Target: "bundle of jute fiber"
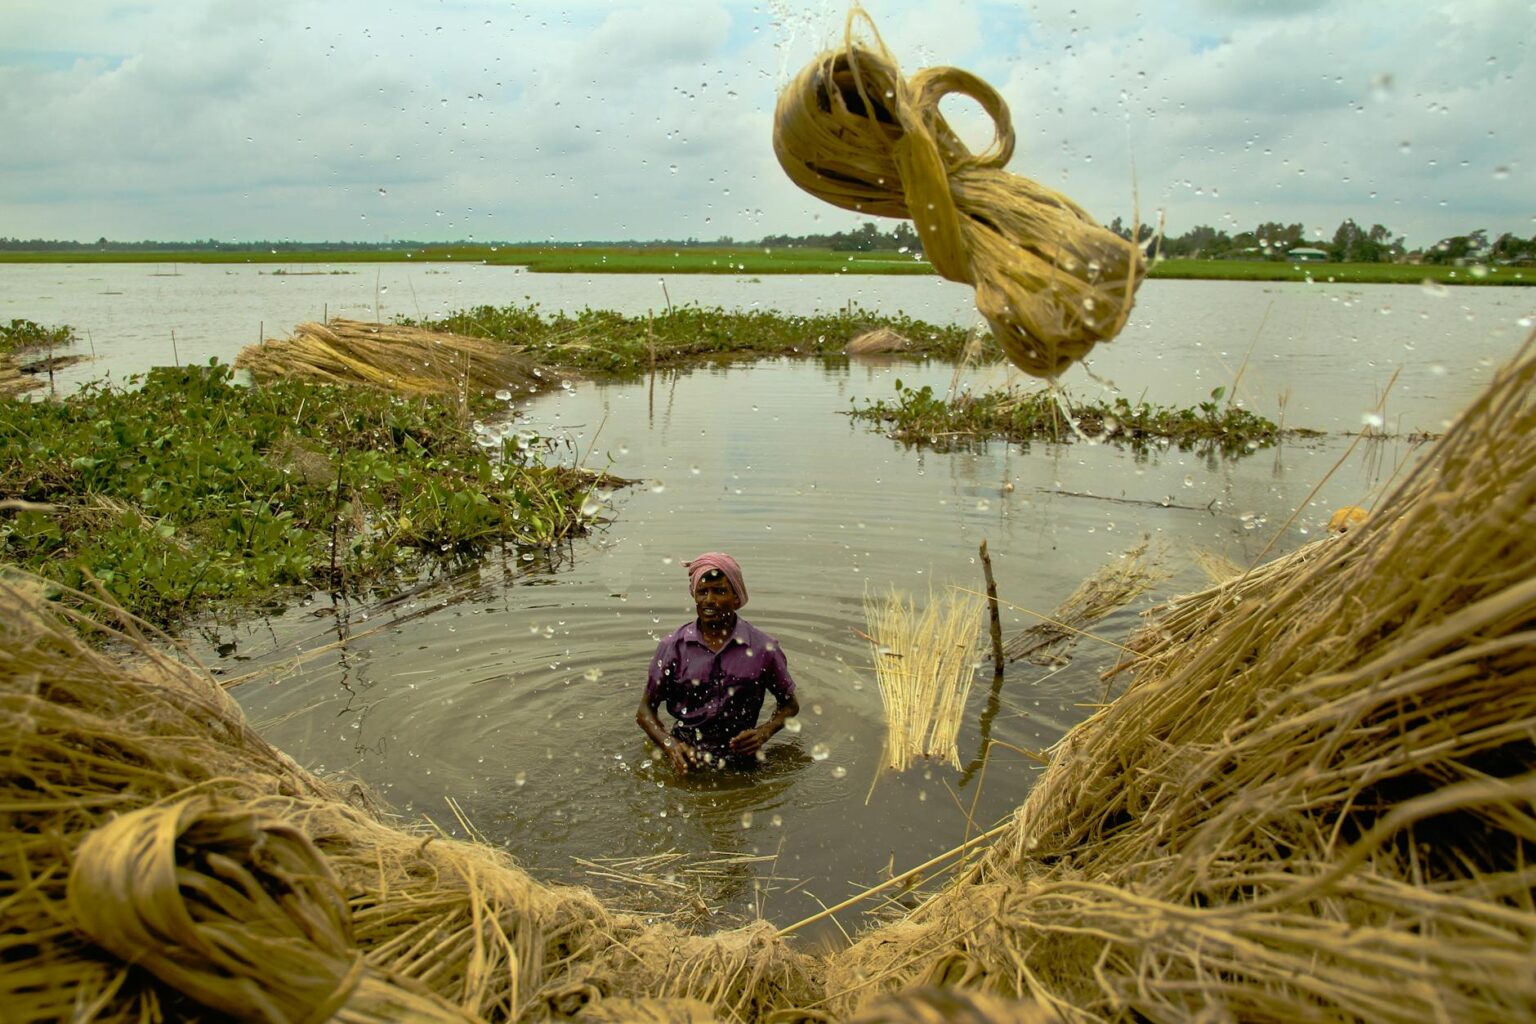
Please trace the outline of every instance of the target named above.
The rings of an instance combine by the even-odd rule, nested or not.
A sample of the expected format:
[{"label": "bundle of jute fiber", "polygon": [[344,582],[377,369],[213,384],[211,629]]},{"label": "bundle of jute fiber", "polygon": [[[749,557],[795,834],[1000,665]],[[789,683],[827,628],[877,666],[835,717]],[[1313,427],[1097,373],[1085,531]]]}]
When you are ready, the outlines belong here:
[{"label": "bundle of jute fiber", "polygon": [[[1007,104],[990,85],[963,69],[931,67],[905,79],[865,11],[856,7],[849,12],[843,47],[817,56],[779,93],[772,142],[781,166],[795,185],[844,210],[912,219],[929,262],[947,279],[975,286],[976,303],[1010,360],[1037,377],[1055,378],[1099,343],[1114,339],[1125,323],[1146,268],[1135,244],[1101,226],[1065,195],[1003,169],[1013,153],[1014,136]],[[994,121],[995,140],[983,154],[973,155],[939,112],[940,99],[951,94],[970,96]],[[854,24],[862,18],[875,38],[873,48],[854,43]]]},{"label": "bundle of jute fiber", "polygon": [[521,348],[492,340],[394,324],[368,323],[336,318],[325,324],[304,323],[297,326],[291,339],[271,339],[241,350],[234,365],[250,372],[253,380],[296,379],[327,383],[368,385],[406,395],[484,393],[505,389],[519,392],[544,386],[532,361]]},{"label": "bundle of jute fiber", "polygon": [[395,1021],[403,1019],[462,1022],[476,1019],[417,985],[369,966],[351,937],[350,913],[338,883],[322,855],[302,831],[275,818],[245,809],[223,808],[207,797],[191,797],[126,813],[93,830],[80,845],[68,877],[67,895],[79,929],[104,948],[201,1004],[232,1016],[271,1020]]},{"label": "bundle of jute fiber", "polygon": [[893,587],[885,597],[865,596],[865,615],[886,723],[885,766],[904,772],[916,758],[932,757],[959,768],[957,738],[975,673],[982,607],[980,599],[950,587],[941,598],[932,594],[921,612],[912,598]]},{"label": "bundle of jute fiber", "polygon": [[1370,518],[1350,532],[1313,546],[1236,602],[1208,601],[1205,620],[1143,645],[1129,692],[1068,734],[1001,840],[955,884],[897,926],[874,933],[835,959],[827,988],[898,988],[921,980],[1035,996],[1073,1020],[1526,1020],[1536,1013],[1536,549],[1536,355],[1532,341]]},{"label": "bundle of jute fiber", "polygon": [[14,396],[42,386],[42,382],[36,376],[22,373],[14,357],[7,353],[0,353],[0,396]]},{"label": "bundle of jute fiber", "polygon": [[[788,949],[766,924],[704,938],[608,912],[586,889],[540,885],[498,850],[391,823],[363,807],[345,786],[315,778],[251,732],[239,708],[207,673],[164,652],[165,644],[46,599],[41,580],[15,576],[0,580],[0,744],[6,767],[0,782],[0,1002],[7,1020],[175,1021],[221,1015],[247,1020],[483,1019],[501,1021],[562,1019],[607,996],[699,999],[728,1019],[757,1019],[769,1008],[815,1001],[804,958]],[[130,658],[108,657],[85,643],[79,630],[97,628]]]},{"label": "bundle of jute fiber", "polygon": [[1148,552],[1149,540],[1145,540],[1103,565],[1084,581],[1046,618],[1008,638],[1002,652],[1011,662],[1026,659],[1041,665],[1060,665],[1070,660],[1070,653],[1084,629],[1148,591],[1168,575],[1161,567],[1162,551]]}]

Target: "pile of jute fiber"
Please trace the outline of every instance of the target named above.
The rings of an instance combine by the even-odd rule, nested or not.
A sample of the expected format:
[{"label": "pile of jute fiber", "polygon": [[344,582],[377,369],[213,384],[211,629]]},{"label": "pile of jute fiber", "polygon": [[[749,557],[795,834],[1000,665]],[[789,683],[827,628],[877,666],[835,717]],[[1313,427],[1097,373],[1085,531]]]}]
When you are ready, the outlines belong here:
[{"label": "pile of jute fiber", "polygon": [[350,787],[313,777],[255,735],[218,684],[121,620],[109,640],[131,656],[110,658],[80,636],[101,626],[17,576],[0,585],[0,908],[0,1003],[11,1020],[585,1020],[860,1021],[1523,1020],[1536,1010],[1536,448],[1536,352],[1531,342],[1367,521],[1244,585],[1240,576],[1132,636],[1128,692],[1068,734],[1018,811],[955,869],[951,882],[899,922],[872,929],[842,952],[810,956],[765,923],[703,937],[610,911],[586,890],[537,883],[499,851],[391,822]]},{"label": "pile of jute fiber", "polygon": [[533,361],[524,355],[521,348],[492,340],[395,324],[370,323],[334,318],[325,323],[298,324],[291,339],[269,339],[241,350],[234,365],[250,372],[254,380],[292,379],[372,386],[405,395],[489,393],[504,389],[520,391],[541,385]]},{"label": "pile of jute fiber", "polygon": [[[1067,196],[1003,169],[1013,154],[1014,136],[1007,104],[988,83],[961,69],[935,66],[904,78],[866,13],[856,7],[849,13],[843,47],[824,53],[810,63],[779,93],[773,135],[775,154],[789,178],[802,189],[838,207],[862,213],[912,219],[925,255],[942,277],[974,286],[977,306],[1011,361],[1033,376],[1055,378],[1099,343],[1114,339],[1125,323],[1146,267],[1135,244],[1101,226]],[[995,141],[983,154],[972,154],[939,111],[940,99],[951,94],[970,96],[994,122]],[[861,19],[874,37],[872,48],[854,43],[854,25]]]},{"label": "pile of jute fiber", "polygon": [[235,702],[206,673],[164,654],[150,640],[118,628],[109,640],[132,651],[130,659],[108,658],[81,639],[77,627],[102,633],[78,612],[42,600],[40,581],[14,576],[0,583],[0,744],[6,767],[0,782],[0,1001],[6,1020],[180,1021],[216,1015],[255,1021],[561,1020],[605,996],[695,999],[740,1019],[758,1018],[766,1005],[794,1005],[812,1000],[802,961],[765,924],[705,939],[609,912],[586,889],[541,885],[498,850],[388,823],[351,788],[314,778],[252,732]]}]

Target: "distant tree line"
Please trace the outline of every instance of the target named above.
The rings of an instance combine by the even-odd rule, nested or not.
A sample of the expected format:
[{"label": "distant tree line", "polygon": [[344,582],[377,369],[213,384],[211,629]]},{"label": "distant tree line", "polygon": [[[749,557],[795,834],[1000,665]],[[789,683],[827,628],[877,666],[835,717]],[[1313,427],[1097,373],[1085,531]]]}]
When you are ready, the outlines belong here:
[{"label": "distant tree line", "polygon": [[[382,251],[417,248],[430,244],[445,244],[396,241],[378,243],[341,241],[303,242],[285,240],[267,241],[232,242],[213,239],[186,241],[158,241],[154,240],[124,241],[109,240],[103,237],[94,242],[68,240],[24,239],[0,236],[0,251],[40,251],[47,252],[100,251],[143,252],[173,250],[182,251],[312,251]],[[451,243],[471,245],[476,243]]]},{"label": "distant tree line", "polygon": [[913,252],[921,251],[921,239],[908,221],[898,221],[889,232],[881,232],[874,222],[864,221],[856,229],[832,233],[800,235],[796,236],[784,234],[765,236],[759,244],[769,248],[801,247],[830,249],[836,251],[882,251],[906,249]]},{"label": "distant tree line", "polygon": [[[1445,238],[1420,250],[1408,250],[1402,237],[1379,223],[1365,229],[1351,219],[1345,219],[1334,232],[1330,241],[1307,240],[1301,223],[1260,222],[1254,229],[1233,234],[1208,226],[1197,226],[1181,235],[1168,235],[1154,241],[1152,227],[1142,224],[1139,234],[1142,241],[1150,241],[1164,257],[1218,259],[1285,260],[1289,251],[1299,248],[1321,249],[1331,260],[1343,262],[1400,262],[1408,260],[1449,264],[1460,262],[1487,261],[1506,264],[1536,261],[1536,234],[1527,240],[1506,231],[1490,244],[1484,229]],[[1131,233],[1118,216],[1108,227],[1129,240]]]},{"label": "distant tree line", "polygon": [[[1307,239],[1302,223],[1262,222],[1252,229],[1234,233],[1198,224],[1183,234],[1155,237],[1154,227],[1143,223],[1137,232],[1139,240],[1164,257],[1206,259],[1285,260],[1290,249],[1317,248],[1339,262],[1399,262],[1408,260],[1433,263],[1482,262],[1509,264],[1536,262],[1536,235],[1526,239],[1507,232],[1490,242],[1485,228],[1445,238],[1420,250],[1408,250],[1403,238],[1379,223],[1364,229],[1352,219],[1344,219],[1329,241]],[[451,247],[616,246],[670,248],[749,246],[769,248],[813,248],[840,251],[922,251],[921,241],[909,221],[899,221],[888,231],[882,231],[874,221],[865,221],[850,230],[825,233],[768,235],[756,242],[736,240],[728,235],[705,241],[697,238],[568,242],[425,242],[405,240],[370,242],[223,241],[211,238],[189,242],[98,240],[94,242],[0,237],[0,251],[227,251],[234,252],[275,251],[292,252],[401,251]],[[1132,232],[1117,216],[1107,227],[1128,240]]]}]

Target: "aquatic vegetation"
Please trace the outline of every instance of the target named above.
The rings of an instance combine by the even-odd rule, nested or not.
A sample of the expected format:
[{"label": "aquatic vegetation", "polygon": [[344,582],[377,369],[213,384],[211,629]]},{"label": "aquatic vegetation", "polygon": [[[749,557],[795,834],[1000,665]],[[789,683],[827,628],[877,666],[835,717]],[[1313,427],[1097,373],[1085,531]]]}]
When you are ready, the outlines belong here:
[{"label": "aquatic vegetation", "polygon": [[1218,388],[1196,408],[1163,407],[1118,397],[1111,403],[1059,403],[1049,390],[1019,391],[1007,388],[978,394],[964,393],[945,399],[928,386],[914,388],[897,379],[895,401],[878,400],[850,410],[850,417],[890,425],[889,436],[909,443],[930,445],[942,449],[993,438],[1024,442],[1033,441],[1063,442],[1084,438],[1138,448],[1165,439],[1183,449],[1199,447],[1232,455],[1271,446],[1283,436],[1316,436],[1314,431],[1281,428],[1272,422],[1234,404],[1222,404],[1224,389]]},{"label": "aquatic vegetation", "polygon": [[12,318],[8,324],[0,322],[0,352],[10,353],[28,349],[37,349],[72,344],[76,339],[73,328],[67,325],[45,326],[25,318]]},{"label": "aquatic vegetation", "polygon": [[[908,355],[956,359],[964,348],[968,332],[964,327],[929,324],[901,314],[877,315],[852,306],[844,312],[798,316],[765,310],[729,311],[718,307],[680,306],[653,316],[631,316],[610,310],[585,309],[573,314],[544,312],[535,304],[499,307],[479,306],[441,319],[421,322],[419,326],[475,337],[493,338],[525,347],[535,360],[592,373],[635,374],[655,366],[670,366],[729,356],[838,355],[854,337],[881,327],[909,338]],[[1000,358],[1000,350],[989,340],[989,357]]]},{"label": "aquatic vegetation", "polygon": [[[47,327],[27,319],[13,319],[7,324],[0,324],[0,396],[13,395],[42,386],[43,380],[54,368],[81,360],[80,356],[54,356],[51,351],[56,347],[72,344],[76,339],[73,329],[66,325]],[[18,357],[20,353],[47,349],[46,357],[23,365]]]},{"label": "aquatic vegetation", "polygon": [[553,443],[528,434],[470,430],[451,398],[402,399],[374,391],[290,381],[252,389],[237,384],[228,365],[153,369],[136,388],[94,384],[63,402],[0,404],[0,496],[28,504],[0,516],[0,556],[73,588],[93,577],[127,609],[156,623],[172,623],[210,605],[272,599],[273,588],[321,586],[352,590],[401,581],[440,556],[474,554],[499,544],[544,545],[582,530],[592,517],[579,511],[595,477],[545,462]]}]

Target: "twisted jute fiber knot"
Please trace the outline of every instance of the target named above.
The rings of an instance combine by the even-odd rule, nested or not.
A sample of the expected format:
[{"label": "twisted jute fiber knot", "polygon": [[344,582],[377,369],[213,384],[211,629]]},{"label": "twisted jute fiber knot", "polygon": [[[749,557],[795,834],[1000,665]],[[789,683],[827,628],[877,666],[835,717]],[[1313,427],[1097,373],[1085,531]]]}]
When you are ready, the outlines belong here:
[{"label": "twisted jute fiber knot", "polygon": [[[808,64],[780,94],[775,115],[774,150],[782,167],[796,185],[833,205],[858,212],[912,220],[929,261],[944,278],[974,286],[978,308],[1011,361],[1034,377],[1055,378],[1099,343],[1111,340],[1124,326],[1146,267],[1135,244],[1103,227],[1067,197],[1036,182],[1002,170],[1013,154],[1014,134],[1007,104],[987,82],[962,69],[935,66],[904,79],[866,12],[856,8],[849,13],[843,48],[827,51]],[[991,147],[973,155],[940,114],[940,99],[953,93],[972,97],[991,118],[995,134]],[[854,25],[860,19],[867,23],[876,43],[873,49],[853,43]]]},{"label": "twisted jute fiber knot", "polygon": [[81,844],[67,883],[68,902],[77,927],[103,948],[205,1006],[239,1020],[266,1022],[462,1022],[478,1020],[412,981],[368,965],[353,941],[348,904],[325,858],[304,833],[268,814],[220,806],[208,796],[196,796],[130,812],[93,831]]}]

